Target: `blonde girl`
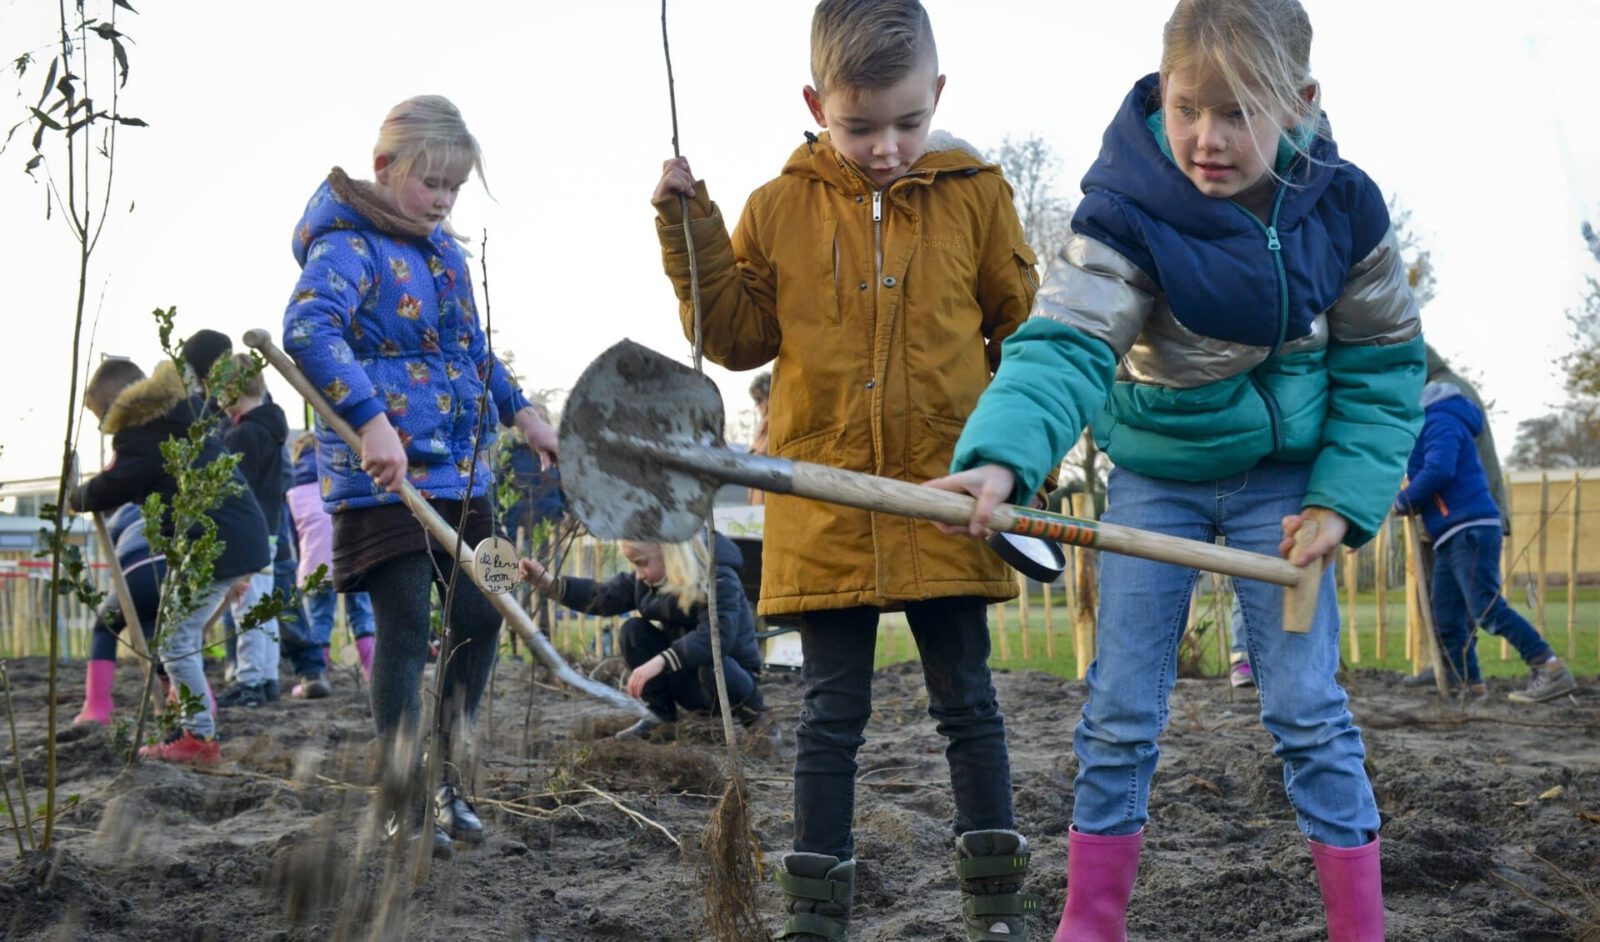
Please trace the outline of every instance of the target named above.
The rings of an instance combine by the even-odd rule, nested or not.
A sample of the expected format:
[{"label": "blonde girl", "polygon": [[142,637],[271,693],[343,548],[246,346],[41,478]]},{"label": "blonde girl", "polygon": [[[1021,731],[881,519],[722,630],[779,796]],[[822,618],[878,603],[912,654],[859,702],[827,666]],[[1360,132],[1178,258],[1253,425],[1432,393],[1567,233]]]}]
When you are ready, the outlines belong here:
[{"label": "blonde girl", "polygon": [[[978,497],[971,530],[978,534],[996,502],[1032,493],[1088,424],[1114,463],[1106,521],[1288,557],[1298,565],[1370,539],[1382,521],[1419,427],[1424,355],[1417,314],[1382,194],[1361,170],[1341,157],[1331,137],[1309,66],[1311,25],[1298,0],[1181,0],[1165,28],[1161,69],[1137,82],[1106,132],[1101,157],[1088,171],[1071,238],[1041,289],[1028,322],[1006,342],[1000,368],[957,443],[952,476],[930,483]],[[1087,675],[1089,696],[1073,739],[1078,762],[1068,854],[1068,895],[1055,939],[1122,939],[1147,813],[1194,570],[1108,554],[1102,558],[1099,649]],[[1337,681],[1339,621],[1329,566],[1311,631],[1283,631],[1280,588],[1242,579],[1236,585],[1264,722],[1283,761],[1285,787],[1319,874],[1330,937],[1337,942],[1383,938],[1377,807],[1364,768],[1364,746]],[[1314,524],[1314,536],[1294,550],[1296,533]]]},{"label": "blonde girl", "polygon": [[[325,507],[332,514],[335,590],[369,592],[376,622],[371,709],[387,761],[408,766],[402,744],[416,740],[421,713],[420,688],[428,651],[432,592],[443,598],[455,564],[454,548],[435,544],[399,500],[400,481],[410,481],[452,524],[465,518],[463,536],[470,546],[492,534],[488,461],[496,423],[519,428],[546,463],[556,454],[555,430],[536,413],[503,365],[489,354],[462,250],[446,224],[460,191],[473,172],[483,173],[482,153],[456,106],[441,96],[419,96],[400,103],[384,118],[373,153],[373,181],[354,180],[336,167],[315,190],[295,231],[293,250],[302,271],[284,318],[284,347],[336,411],[361,435],[361,448],[352,450],[327,428],[318,428],[319,483]],[[452,649],[442,653],[442,701],[436,715],[445,778],[433,798],[436,827],[424,828],[426,806],[420,798],[394,814],[408,832],[431,830],[436,853],[447,854],[450,840],[482,841],[483,825],[461,788],[460,756],[495,656],[500,617],[468,579],[461,578],[446,616]]]},{"label": "blonde girl", "polygon": [[[707,712],[716,706],[710,630],[710,611],[703,582],[711,560],[702,540],[668,544],[624,542],[619,546],[631,569],[605,581],[555,576],[534,559],[521,560],[522,574],[550,597],[578,611],[604,615],[638,613],[622,623],[621,650],[630,671],[628,693],[644,701],[650,714],[618,734],[618,738],[635,739],[675,720],[680,709]],[[736,716],[747,726],[763,720],[767,710],[759,689],[760,655],[756,641],[754,615],[739,575],[743,555],[730,539],[717,534],[715,564],[717,617],[728,695]]]}]

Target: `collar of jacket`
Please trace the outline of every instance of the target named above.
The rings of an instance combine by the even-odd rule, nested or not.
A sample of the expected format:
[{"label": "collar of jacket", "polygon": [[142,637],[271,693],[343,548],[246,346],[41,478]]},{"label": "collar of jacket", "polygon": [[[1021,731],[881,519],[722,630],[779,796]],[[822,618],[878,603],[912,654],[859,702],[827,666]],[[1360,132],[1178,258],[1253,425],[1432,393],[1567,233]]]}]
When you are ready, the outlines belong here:
[{"label": "collar of jacket", "polygon": [[339,167],[334,167],[329,173],[328,184],[337,198],[352,210],[360,215],[376,229],[392,235],[428,238],[436,227],[423,223],[418,223],[399,214],[377,193],[375,184],[369,181],[353,180]]},{"label": "collar of jacket", "polygon": [[175,406],[188,399],[188,391],[175,365],[169,360],[164,360],[155,369],[151,375],[124,388],[111,403],[100,429],[109,434],[144,425],[165,414]]},{"label": "collar of jacket", "polygon": [[[948,174],[968,176],[982,172],[1000,172],[1000,167],[986,160],[983,154],[968,142],[945,131],[933,131],[929,136],[924,152],[907,173],[892,183],[887,192],[905,187],[931,184],[939,175]],[[865,174],[832,145],[830,132],[824,131],[819,135],[807,135],[807,140],[792,153],[783,170],[783,174],[819,180],[847,193],[871,193],[876,189]]]}]

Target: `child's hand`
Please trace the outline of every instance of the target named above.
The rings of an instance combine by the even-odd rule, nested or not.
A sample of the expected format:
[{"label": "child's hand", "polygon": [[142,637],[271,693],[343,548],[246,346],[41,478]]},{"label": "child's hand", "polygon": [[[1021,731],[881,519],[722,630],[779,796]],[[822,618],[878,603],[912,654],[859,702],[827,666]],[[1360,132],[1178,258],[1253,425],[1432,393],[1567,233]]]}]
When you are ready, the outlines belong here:
[{"label": "child's hand", "polygon": [[519,561],[519,568],[524,580],[532,583],[540,589],[546,591],[554,585],[555,579],[543,565],[537,561],[529,558],[524,558]]},{"label": "child's hand", "polygon": [[643,689],[646,684],[662,673],[665,668],[665,660],[658,655],[636,668],[630,673],[627,684],[627,691],[629,695],[637,699],[642,697]]},{"label": "child's hand", "polygon": [[380,413],[360,428],[362,468],[379,486],[391,492],[398,492],[406,474],[408,462],[404,448],[397,433],[385,413]]},{"label": "child's hand", "polygon": [[[1320,507],[1304,508],[1301,514],[1283,517],[1282,522],[1284,538],[1280,545],[1280,553],[1296,566],[1304,566],[1321,557],[1325,565],[1332,564],[1334,553],[1348,531],[1348,521],[1332,509]],[[1295,552],[1295,535],[1305,521],[1316,521],[1318,528],[1315,537],[1300,550]]]},{"label": "child's hand", "polygon": [[541,470],[547,470],[558,461],[558,433],[551,424],[543,419],[533,407],[529,406],[520,410],[515,414],[514,423],[527,439],[530,447],[540,462]]},{"label": "child's hand", "polygon": [[925,482],[923,486],[970,495],[976,499],[975,509],[965,528],[939,523],[934,524],[943,532],[950,535],[968,534],[984,539],[992,533],[987,525],[991,512],[1014,492],[1016,484],[1015,474],[1005,466],[991,464],[975,467],[955,474]]},{"label": "child's hand", "polygon": [[695,194],[694,182],[695,178],[686,158],[679,156],[666,161],[663,165],[663,174],[652,196],[652,203],[658,202],[670,196],[681,195],[692,198]]}]

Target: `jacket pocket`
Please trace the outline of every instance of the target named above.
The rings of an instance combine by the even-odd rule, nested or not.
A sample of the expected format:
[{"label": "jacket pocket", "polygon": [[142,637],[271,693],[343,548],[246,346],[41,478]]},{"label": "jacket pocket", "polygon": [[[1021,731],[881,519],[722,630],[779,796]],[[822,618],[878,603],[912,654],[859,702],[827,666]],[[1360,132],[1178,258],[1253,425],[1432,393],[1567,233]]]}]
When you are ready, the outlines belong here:
[{"label": "jacket pocket", "polygon": [[773,452],[775,456],[795,461],[803,461],[826,464],[837,463],[827,459],[836,459],[839,451],[839,446],[847,427],[840,425],[792,438],[775,447]]},{"label": "jacket pocket", "polygon": [[965,425],[964,421],[931,414],[924,414],[920,423],[913,420],[911,427],[913,439],[909,444],[908,453],[910,466],[908,470],[911,477],[920,480],[943,476],[949,473],[956,443]]},{"label": "jacket pocket", "polygon": [[1040,286],[1040,276],[1037,268],[1038,258],[1032,247],[1026,243],[1020,243],[1014,247],[1014,255],[1030,306]]},{"label": "jacket pocket", "polygon": [[838,233],[838,222],[835,218],[823,221],[817,245],[819,253],[816,265],[817,279],[815,288],[819,312],[827,324],[837,327],[841,322],[841,308],[840,297],[842,286],[840,243]]}]

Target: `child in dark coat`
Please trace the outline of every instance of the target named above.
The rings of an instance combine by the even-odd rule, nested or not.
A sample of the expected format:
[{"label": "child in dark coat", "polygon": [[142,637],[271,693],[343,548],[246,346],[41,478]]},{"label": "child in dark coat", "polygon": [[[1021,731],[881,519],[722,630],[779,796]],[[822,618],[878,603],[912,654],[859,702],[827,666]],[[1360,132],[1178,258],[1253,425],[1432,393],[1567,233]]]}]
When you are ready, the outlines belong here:
[{"label": "child in dark coat", "polygon": [[1477,696],[1484,691],[1475,645],[1475,625],[1512,643],[1531,670],[1530,684],[1509,696],[1512,701],[1526,703],[1544,702],[1572,692],[1577,685],[1570,671],[1536,629],[1509,605],[1501,592],[1500,569],[1503,523],[1474,440],[1485,424],[1483,412],[1452,383],[1431,381],[1423,389],[1425,424],[1408,462],[1409,485],[1395,499],[1394,511],[1400,515],[1419,514],[1434,544],[1434,561],[1430,586],[1436,636],[1456,687],[1464,683]]},{"label": "child in dark coat", "polygon": [[[702,712],[711,711],[717,702],[712,661],[709,611],[702,582],[708,556],[703,544],[697,540],[675,544],[622,542],[622,552],[633,568],[604,582],[577,577],[556,577],[534,559],[521,560],[521,573],[549,596],[574,609],[598,615],[638,614],[623,623],[621,639],[623,655],[631,671],[627,692],[643,700],[651,714],[618,733],[618,738],[635,739],[676,720],[678,708]],[[742,723],[752,726],[767,710],[757,682],[762,663],[756,641],[754,616],[739,576],[742,555],[731,539],[716,535],[716,588],[717,618],[729,699]]]},{"label": "child in dark coat", "polygon": [[[113,435],[114,460],[105,470],[69,494],[69,505],[75,511],[104,512],[160,493],[170,507],[178,489],[177,481],[166,470],[160,448],[167,439],[183,438],[199,414],[199,403],[191,398],[175,366],[163,362],[150,377],[128,360],[106,360],[96,371],[85,390],[85,406],[100,419],[102,431]],[[269,565],[265,520],[259,507],[236,471],[239,490],[206,513],[215,524],[222,550],[214,565],[211,582],[193,597],[193,609],[166,624],[158,653],[172,682],[204,696],[206,708],[183,718],[179,729],[164,743],[139,749],[142,757],[178,762],[219,763],[215,716],[201,658],[203,628],[234,584]],[[196,463],[204,466],[224,456],[223,445],[209,436]],[[171,516],[163,520],[164,535],[170,535]]]}]

